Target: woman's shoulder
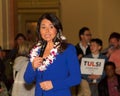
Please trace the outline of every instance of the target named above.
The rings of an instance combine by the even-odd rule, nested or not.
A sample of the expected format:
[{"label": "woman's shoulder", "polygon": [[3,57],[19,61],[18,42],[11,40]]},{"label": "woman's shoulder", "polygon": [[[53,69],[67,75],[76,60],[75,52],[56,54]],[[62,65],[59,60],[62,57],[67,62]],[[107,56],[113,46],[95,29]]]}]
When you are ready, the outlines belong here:
[{"label": "woman's shoulder", "polygon": [[74,47],[75,49],[75,46],[71,43],[66,44],[69,46],[67,47]]},{"label": "woman's shoulder", "polygon": [[70,43],[68,43],[66,49],[63,51],[66,53],[71,53],[69,54],[73,53],[71,54],[76,53],[76,50],[74,45]]},{"label": "woman's shoulder", "polygon": [[75,49],[75,46],[73,44],[69,43],[68,42],[67,47],[68,50]]}]

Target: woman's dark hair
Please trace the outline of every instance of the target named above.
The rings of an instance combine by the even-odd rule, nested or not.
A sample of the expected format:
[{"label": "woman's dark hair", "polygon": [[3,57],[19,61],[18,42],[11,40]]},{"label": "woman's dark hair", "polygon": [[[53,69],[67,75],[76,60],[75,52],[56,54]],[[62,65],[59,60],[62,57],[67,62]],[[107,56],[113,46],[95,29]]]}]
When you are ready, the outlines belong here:
[{"label": "woman's dark hair", "polygon": [[39,35],[39,40],[42,44],[44,41],[42,37],[41,38],[40,29],[41,23],[43,19],[47,19],[48,20],[53,24],[57,31],[57,34],[53,41],[55,43],[56,42],[60,42],[61,46],[60,47],[59,52],[61,52],[66,49],[67,45],[67,44],[66,40],[62,40],[61,36],[62,34],[63,28],[61,23],[57,16],[51,13],[44,13],[39,19],[37,25],[37,32]]},{"label": "woman's dark hair", "polygon": [[26,39],[26,38],[22,33],[18,33],[15,38],[16,41],[19,37],[22,37],[25,41]]},{"label": "woman's dark hair", "polygon": [[119,41],[120,39],[120,33],[116,32],[112,32],[110,35],[108,40],[110,41],[110,39],[115,38]]},{"label": "woman's dark hair", "polygon": [[112,66],[115,70],[116,68],[115,63],[110,61],[109,61],[105,63],[104,69],[108,66]]},{"label": "woman's dark hair", "polygon": [[18,38],[22,37],[25,41],[26,39],[26,38],[24,34],[20,33],[18,33],[15,38],[15,43],[15,44],[14,48],[18,49],[18,45],[19,46],[17,42],[16,42],[18,39]]}]

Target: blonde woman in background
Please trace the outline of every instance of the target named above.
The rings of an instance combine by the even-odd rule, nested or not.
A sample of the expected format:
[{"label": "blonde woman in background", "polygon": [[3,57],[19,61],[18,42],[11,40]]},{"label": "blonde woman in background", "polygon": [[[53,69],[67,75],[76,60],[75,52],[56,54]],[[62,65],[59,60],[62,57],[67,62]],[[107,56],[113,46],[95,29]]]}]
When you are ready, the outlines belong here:
[{"label": "blonde woman in background", "polygon": [[12,91],[12,96],[34,96],[34,87],[35,89],[34,84],[29,84],[29,85],[25,83],[23,76],[24,76],[24,73],[26,69],[27,65],[29,61],[29,56],[28,58],[29,51],[32,45],[32,44],[26,41],[27,42],[25,42],[20,45],[19,44],[18,57],[15,58],[13,69],[13,75],[14,81]]}]

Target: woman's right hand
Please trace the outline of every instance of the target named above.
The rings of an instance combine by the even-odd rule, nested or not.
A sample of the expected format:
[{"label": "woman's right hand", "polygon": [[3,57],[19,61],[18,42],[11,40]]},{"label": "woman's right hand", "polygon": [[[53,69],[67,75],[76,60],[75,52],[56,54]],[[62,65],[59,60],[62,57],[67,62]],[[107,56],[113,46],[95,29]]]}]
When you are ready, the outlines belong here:
[{"label": "woman's right hand", "polygon": [[33,61],[32,64],[33,69],[35,70],[41,65],[42,65],[43,60],[44,59],[38,56],[36,56]]}]

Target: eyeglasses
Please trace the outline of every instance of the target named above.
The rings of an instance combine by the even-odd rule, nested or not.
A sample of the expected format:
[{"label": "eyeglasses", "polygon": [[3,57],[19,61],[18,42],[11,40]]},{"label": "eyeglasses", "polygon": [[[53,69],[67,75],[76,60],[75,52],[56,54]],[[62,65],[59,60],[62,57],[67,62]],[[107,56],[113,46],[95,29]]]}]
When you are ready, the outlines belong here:
[{"label": "eyeglasses", "polygon": [[83,34],[86,36],[92,36],[92,34]]}]

